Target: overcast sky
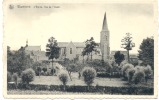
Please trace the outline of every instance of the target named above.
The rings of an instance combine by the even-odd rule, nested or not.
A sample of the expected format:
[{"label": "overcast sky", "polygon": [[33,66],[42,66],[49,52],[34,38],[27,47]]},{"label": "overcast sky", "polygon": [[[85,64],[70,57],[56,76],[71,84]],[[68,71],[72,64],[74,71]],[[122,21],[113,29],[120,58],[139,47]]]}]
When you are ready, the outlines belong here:
[{"label": "overcast sky", "polygon": [[[128,32],[132,34],[133,40],[136,46],[130,53],[138,53],[139,46],[144,38],[148,37],[153,36],[156,31],[155,31],[153,4],[45,4],[45,6],[50,6],[53,8],[34,8],[35,4],[31,4],[25,6],[29,6],[32,8],[17,8],[18,4],[14,5],[14,9],[7,9],[5,17],[7,20],[5,25],[4,34],[5,40],[8,46],[10,46],[12,50],[18,49],[26,44],[26,40],[28,39],[29,45],[32,46],[37,45],[41,45],[42,50],[45,50],[45,48],[48,38],[52,36],[56,38],[58,42],[83,42],[91,37],[94,37],[95,41],[98,42],[100,41],[100,33],[102,28],[102,24],[105,12],[106,12],[107,18],[108,28],[110,32],[110,50],[125,50],[121,48],[121,39],[126,35],[124,34]],[[44,4],[36,4],[40,6],[40,5],[44,7]],[[23,4],[19,4],[22,6]]]}]

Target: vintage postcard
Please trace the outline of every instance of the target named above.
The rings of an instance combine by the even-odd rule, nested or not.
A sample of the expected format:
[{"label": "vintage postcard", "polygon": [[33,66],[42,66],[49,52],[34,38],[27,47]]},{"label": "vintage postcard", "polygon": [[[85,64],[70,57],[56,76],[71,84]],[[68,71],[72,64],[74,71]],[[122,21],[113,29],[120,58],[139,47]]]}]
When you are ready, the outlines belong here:
[{"label": "vintage postcard", "polygon": [[89,98],[87,99],[98,98],[100,99],[105,98],[157,98],[157,82],[158,80],[157,75],[158,71],[157,32],[157,0],[140,0],[136,1],[122,0],[114,1],[106,0],[108,1],[100,0],[90,0],[86,1],[82,0],[75,1],[71,0],[46,1],[4,0],[3,5],[4,32],[3,35],[3,64],[4,72],[3,77],[4,85],[3,83],[4,98],[66,98],[70,99],[81,98]]}]

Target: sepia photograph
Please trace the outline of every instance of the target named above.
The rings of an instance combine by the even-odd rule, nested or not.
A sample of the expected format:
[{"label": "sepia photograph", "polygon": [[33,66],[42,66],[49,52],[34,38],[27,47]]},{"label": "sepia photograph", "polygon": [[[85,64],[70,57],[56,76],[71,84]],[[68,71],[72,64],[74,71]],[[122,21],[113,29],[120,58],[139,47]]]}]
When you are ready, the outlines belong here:
[{"label": "sepia photograph", "polygon": [[133,98],[137,97],[142,98],[156,98],[157,96],[157,49],[156,39],[157,33],[157,24],[156,9],[155,11],[156,4],[155,0],[144,3],[128,2],[125,3],[119,2],[108,3],[104,2],[97,3],[93,2],[83,2],[77,3],[73,2],[53,2],[49,3],[47,2],[43,3],[39,2],[34,3],[30,2],[10,2],[7,0],[3,2],[4,18],[3,50],[4,50],[3,58],[4,66],[3,64],[4,72],[4,96],[8,98],[45,98],[51,96],[52,98],[57,97],[65,97],[73,96],[90,97],[106,98],[107,97],[112,98],[116,97],[123,98],[129,97]]}]

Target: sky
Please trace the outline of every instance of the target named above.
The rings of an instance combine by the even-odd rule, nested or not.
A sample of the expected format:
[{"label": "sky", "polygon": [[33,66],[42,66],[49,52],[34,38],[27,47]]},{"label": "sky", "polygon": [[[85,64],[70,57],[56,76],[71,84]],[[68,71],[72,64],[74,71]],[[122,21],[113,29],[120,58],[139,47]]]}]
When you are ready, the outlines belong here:
[{"label": "sky", "polygon": [[[28,39],[28,46],[37,46],[41,45],[41,49],[45,51],[46,45],[48,40],[52,35],[59,42],[83,42],[90,38],[90,37],[94,37],[95,41],[99,43],[100,39],[100,33],[102,29],[102,25],[105,11],[107,18],[107,22],[110,35],[110,50],[125,50],[121,46],[121,41],[127,33],[131,33],[133,38],[133,42],[135,43],[135,47],[129,53],[138,53],[139,47],[143,39],[150,37],[154,35],[156,31],[154,16],[154,11],[153,4],[123,4],[116,3],[102,4],[79,3],[77,4],[63,4],[57,3],[59,4],[11,4],[15,7],[12,9],[6,8],[5,14],[4,16],[5,20],[4,29],[4,39],[7,45],[11,47],[12,50],[18,50],[21,46],[25,46]],[[31,8],[24,8],[24,6],[28,6]],[[37,9],[37,5],[38,7],[42,6],[44,8],[38,8]],[[44,6],[50,7],[52,8],[45,8]]]}]

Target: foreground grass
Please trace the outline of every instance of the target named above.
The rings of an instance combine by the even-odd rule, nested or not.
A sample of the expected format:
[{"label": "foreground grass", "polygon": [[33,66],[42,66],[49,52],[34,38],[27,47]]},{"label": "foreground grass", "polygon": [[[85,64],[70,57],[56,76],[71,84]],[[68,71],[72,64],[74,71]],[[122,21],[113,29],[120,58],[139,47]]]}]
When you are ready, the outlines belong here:
[{"label": "foreground grass", "polygon": [[[128,87],[131,85],[127,83],[129,82],[127,81],[123,81],[122,78],[102,78],[96,77],[93,84],[91,85],[94,86],[98,85],[101,86],[117,87]],[[36,76],[34,80],[35,81],[30,82],[30,84],[34,84],[37,85],[35,84],[44,85],[62,85],[61,81],[59,80],[58,76]],[[67,85],[70,86],[86,86],[86,85],[82,77],[79,80],[78,77],[77,73],[73,73],[72,76],[72,82],[69,78]],[[151,79],[149,79],[147,83],[143,82],[136,85],[134,86],[145,87],[153,87],[153,80]]]},{"label": "foreground grass", "polygon": [[86,92],[88,93],[84,92],[71,92],[57,91],[42,91],[28,90],[21,90],[17,89],[15,90],[8,90],[7,93],[9,95],[17,95],[15,94],[22,95],[50,95],[55,94],[53,95],[59,94],[60,96],[60,94],[64,95],[71,94],[78,94],[83,95],[94,94],[92,95],[97,94],[101,94],[99,93],[90,93]]},{"label": "foreground grass", "polygon": [[[128,82],[126,81],[122,81],[121,78],[111,78],[113,79],[107,78],[102,78],[96,77],[93,84],[91,85],[94,86],[98,85],[101,86],[108,86],[121,87],[126,86],[124,85]],[[49,85],[62,85],[61,81],[59,80],[58,76],[36,76],[34,80],[35,81],[33,81],[29,84],[34,84]],[[77,73],[72,73],[72,82],[69,78],[67,85],[72,86],[70,85],[75,85],[86,86],[86,85],[82,77],[79,79],[78,80],[78,76]]]}]

